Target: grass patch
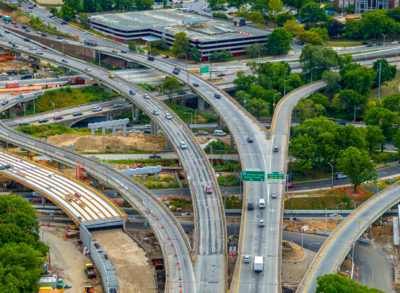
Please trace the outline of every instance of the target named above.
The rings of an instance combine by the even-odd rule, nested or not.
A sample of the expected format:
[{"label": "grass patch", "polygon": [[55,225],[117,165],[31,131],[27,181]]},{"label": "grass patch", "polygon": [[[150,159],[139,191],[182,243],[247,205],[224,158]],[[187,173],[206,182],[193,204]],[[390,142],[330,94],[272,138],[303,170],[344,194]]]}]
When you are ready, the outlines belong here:
[{"label": "grass patch", "polygon": [[183,210],[190,210],[190,212],[193,208],[192,207],[192,201],[180,198],[171,198],[169,199],[164,201],[164,202],[170,209],[174,210],[178,209]]},{"label": "grass patch", "polygon": [[[400,78],[400,73],[398,72],[397,72],[395,77],[390,81],[388,81],[381,85],[381,95],[382,97],[385,96],[392,94],[397,94],[400,92],[399,88]],[[375,100],[378,94],[378,88],[372,88],[371,91],[370,98]]]},{"label": "grass patch", "polygon": [[239,161],[227,160],[217,159],[213,159],[212,162],[212,166],[214,169],[215,170],[221,172],[240,172],[241,170],[241,165]]},{"label": "grass patch", "polygon": [[156,86],[151,84],[145,83],[138,83],[137,85],[150,92],[152,92],[159,91],[159,87]]},{"label": "grass patch", "polygon": [[174,159],[139,159],[135,160],[125,159],[123,160],[104,160],[103,162],[110,164],[116,164],[116,165],[120,164],[133,165],[142,164],[142,166],[157,166],[155,165],[168,166],[177,167],[178,165],[178,161]]},{"label": "grass patch", "polygon": [[[147,177],[144,181],[143,179],[142,181],[141,176],[135,176],[135,179],[145,185],[147,188],[152,189],[161,189],[176,188],[180,188],[179,184],[174,177],[170,176],[158,177],[160,178],[156,179],[152,176]],[[185,185],[183,181],[182,183],[184,185]]]},{"label": "grass patch", "polygon": [[235,187],[240,186],[240,182],[238,178],[234,175],[230,174],[232,175],[226,175],[228,176],[222,175],[224,176],[219,176],[217,180],[219,185],[219,186],[224,187]]},{"label": "grass patch", "polygon": [[[36,113],[44,112],[54,110],[53,105],[49,102],[52,101],[55,105],[58,110],[59,109],[71,106],[93,102],[108,100],[116,97],[118,95],[114,93],[110,94],[106,93],[103,88],[99,87],[91,87],[75,88],[67,87],[56,90],[47,91],[41,96],[36,100],[35,105],[36,109]],[[33,114],[33,105],[30,105],[27,110],[27,115]]]},{"label": "grass patch", "polygon": [[[147,124],[151,122],[151,120],[149,116],[142,112],[144,111],[140,110],[139,111],[139,116],[137,120],[133,121],[136,124]],[[122,119],[129,118],[132,122],[132,110],[126,110],[117,116],[116,119]]]},{"label": "grass patch", "polygon": [[239,199],[238,196],[230,196],[228,197],[223,197],[223,201],[226,209],[241,209],[242,207],[242,200]]},{"label": "grass patch", "polygon": [[229,145],[220,140],[216,140],[218,141],[213,141],[207,145],[204,149],[205,153],[207,154],[211,154],[211,150],[213,154],[229,153],[234,154],[232,153],[237,153],[237,150],[233,149],[231,149]]},{"label": "grass patch", "polygon": [[[345,210],[354,208],[354,202],[356,206],[358,206],[365,201],[371,197],[374,193],[362,187],[359,188],[366,193],[364,196],[352,197],[347,194],[343,189],[334,189],[329,191],[323,196],[316,197],[298,198],[292,198],[288,199],[285,203],[285,209],[306,210],[322,210],[326,209],[335,210],[337,209],[337,205],[340,204],[339,209]],[[310,194],[309,192],[306,194]]]},{"label": "grass patch", "polygon": [[[189,107],[182,106],[166,102],[166,105],[180,117],[184,122],[189,123],[190,123],[192,119],[193,124],[195,121],[195,115],[197,123],[202,123],[215,122],[217,121],[217,117],[210,114],[199,112],[197,112],[193,109]],[[187,113],[191,113],[192,114],[187,114]]]},{"label": "grass patch", "polygon": [[295,168],[292,168],[291,177],[292,175],[291,181],[293,182],[297,182],[308,181],[326,179],[330,179],[332,175],[331,170],[329,166],[325,166],[325,167],[317,169],[313,169],[307,170],[300,172],[296,171]]},{"label": "grass patch", "polygon": [[326,46],[337,47],[353,47],[362,45],[362,43],[360,40],[359,42],[355,41],[326,41],[325,44]]},{"label": "grass patch", "polygon": [[59,134],[71,134],[88,135],[90,134],[90,130],[85,128],[78,129],[72,128],[62,125],[55,125],[48,124],[44,125],[30,125],[18,127],[17,130],[29,135],[36,137],[43,138],[41,137],[47,138],[47,137]]}]

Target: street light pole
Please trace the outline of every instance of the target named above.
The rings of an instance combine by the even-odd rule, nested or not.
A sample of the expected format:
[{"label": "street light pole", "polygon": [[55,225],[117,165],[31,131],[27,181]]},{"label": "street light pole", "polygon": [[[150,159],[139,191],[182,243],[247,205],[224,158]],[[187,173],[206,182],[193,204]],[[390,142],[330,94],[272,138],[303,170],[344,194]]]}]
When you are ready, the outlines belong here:
[{"label": "street light pole", "polygon": [[274,94],[273,97],[273,102],[274,112],[275,110],[276,102],[275,101],[275,97],[277,94],[281,94],[278,92]]},{"label": "street light pole", "polygon": [[327,210],[325,207],[324,211],[325,209],[325,231],[327,234]]},{"label": "street light pole", "polygon": [[51,100],[48,101],[53,105],[54,110],[54,114],[53,119],[55,116],[56,112],[56,108],[55,103]]},{"label": "street light pole", "polygon": [[329,162],[327,163],[330,165],[331,169],[331,186],[333,189],[333,177],[334,169],[333,165]]},{"label": "street light pole", "polygon": [[190,124],[189,128],[192,129],[192,113],[190,112],[184,112],[184,114],[190,114],[191,117]]},{"label": "street light pole", "polygon": [[284,81],[284,92],[283,94],[285,97],[286,93],[286,78]]}]

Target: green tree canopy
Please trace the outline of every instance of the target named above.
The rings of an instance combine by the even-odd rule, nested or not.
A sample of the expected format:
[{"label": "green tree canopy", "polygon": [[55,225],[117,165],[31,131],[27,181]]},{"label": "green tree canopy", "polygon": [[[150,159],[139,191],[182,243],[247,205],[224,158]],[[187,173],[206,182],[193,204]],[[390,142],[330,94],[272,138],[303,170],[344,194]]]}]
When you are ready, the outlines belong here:
[{"label": "green tree canopy", "polygon": [[345,89],[351,89],[360,94],[365,96],[369,94],[371,88],[375,81],[376,75],[373,69],[369,68],[359,67],[359,68],[347,71],[343,76],[343,81]]},{"label": "green tree canopy", "polygon": [[291,35],[286,29],[282,28],[278,28],[273,30],[273,31],[269,37],[268,41],[267,46],[268,51],[275,55],[278,55],[286,53],[291,49],[290,44],[292,37]]},{"label": "green tree canopy", "polygon": [[329,274],[317,277],[317,284],[316,293],[339,293],[343,292],[366,293],[385,293],[375,288],[368,288],[367,286],[359,285],[353,280],[343,276],[336,274]]},{"label": "green tree canopy", "polygon": [[268,13],[270,18],[274,20],[276,19],[277,14],[283,11],[283,4],[281,0],[269,0],[268,3]]},{"label": "green tree canopy", "polygon": [[382,130],[384,135],[388,140],[392,139],[395,132],[394,124],[399,121],[398,115],[396,113],[382,107],[378,105],[370,105],[365,112],[364,116],[364,120],[367,125],[375,125],[379,126]]},{"label": "green tree canopy", "polygon": [[246,74],[242,71],[239,71],[237,74],[237,78],[232,82],[236,85],[235,86],[236,91],[245,91],[245,92],[249,91],[251,85],[256,81],[256,77],[251,75],[244,75]]},{"label": "green tree canopy", "polygon": [[254,98],[250,99],[249,99],[246,104],[246,109],[253,115],[258,119],[262,117],[269,117],[270,115],[270,110],[269,112],[270,105],[269,103],[264,101],[265,100]]},{"label": "green tree canopy", "polygon": [[400,94],[393,94],[383,97],[382,102],[383,107],[389,110],[390,111],[400,113]]},{"label": "green tree canopy", "polygon": [[232,55],[230,51],[224,50],[220,50],[222,51],[214,51],[211,55],[211,59],[214,60],[221,61],[225,61],[232,57]]},{"label": "green tree canopy", "polygon": [[357,192],[357,187],[366,181],[375,179],[377,176],[374,165],[371,160],[369,156],[367,151],[356,148],[351,146],[345,150],[340,153],[338,160],[338,168],[348,176],[351,182],[354,186],[354,192]]},{"label": "green tree canopy", "polygon": [[377,146],[384,143],[386,139],[381,128],[379,126],[373,125],[368,125],[365,129],[365,139],[367,143],[368,147],[370,153],[376,150]]},{"label": "green tree canopy", "polygon": [[295,18],[293,14],[289,12],[282,12],[277,15],[275,20],[278,27],[283,27],[286,21],[293,20],[295,20]]},{"label": "green tree canopy", "polygon": [[367,101],[367,97],[363,96],[352,90],[346,89],[341,91],[332,99],[332,105],[335,109],[341,116],[344,119],[352,120],[354,113],[354,107],[359,107],[359,109],[362,109]]},{"label": "green tree canopy", "polygon": [[189,39],[186,34],[185,32],[180,32],[176,34],[175,34],[173,43],[172,44],[172,51],[175,56],[179,58],[185,58],[185,56],[189,53],[190,49],[190,46]]},{"label": "green tree canopy", "polygon": [[339,63],[339,58],[336,52],[330,48],[320,47],[318,46],[306,45],[302,50],[300,57],[300,62],[304,63],[303,70],[305,72],[309,72],[311,77],[311,72],[312,70],[313,80],[320,78],[323,72],[337,66]]},{"label": "green tree canopy", "polygon": [[392,80],[395,76],[397,71],[396,66],[397,65],[390,65],[386,59],[379,59],[373,62],[373,69],[376,73],[375,77],[375,85],[378,86],[379,82],[379,69],[381,66],[381,84],[385,83],[384,82]]},{"label": "green tree canopy", "polygon": [[324,90],[324,92],[327,96],[332,97],[341,90],[340,81],[341,81],[341,77],[338,73],[330,71],[326,71],[322,74],[322,78],[327,84]]},{"label": "green tree canopy", "polygon": [[181,85],[179,81],[176,78],[172,77],[166,77],[164,81],[161,86],[162,87],[162,91],[167,93],[170,99],[171,99],[173,91],[180,91],[181,89]]},{"label": "green tree canopy", "polygon": [[299,19],[300,17],[302,23],[309,23],[313,25],[315,25],[320,22],[325,22],[327,19],[324,9],[322,9],[318,3],[312,1],[308,1],[303,5],[302,6],[299,12]]}]

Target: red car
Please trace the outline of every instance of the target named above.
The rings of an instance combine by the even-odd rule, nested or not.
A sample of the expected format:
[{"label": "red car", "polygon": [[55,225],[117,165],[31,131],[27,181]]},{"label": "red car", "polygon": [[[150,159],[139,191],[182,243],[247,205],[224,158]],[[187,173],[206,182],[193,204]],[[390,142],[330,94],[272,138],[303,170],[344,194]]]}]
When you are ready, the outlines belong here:
[{"label": "red car", "polygon": [[210,186],[207,186],[206,189],[206,193],[208,194],[212,194],[212,190]]},{"label": "red car", "polygon": [[287,188],[292,188],[296,187],[296,185],[292,183],[288,183],[287,186]]},{"label": "red car", "polygon": [[52,119],[57,120],[61,120],[64,118],[61,116],[56,116]]}]

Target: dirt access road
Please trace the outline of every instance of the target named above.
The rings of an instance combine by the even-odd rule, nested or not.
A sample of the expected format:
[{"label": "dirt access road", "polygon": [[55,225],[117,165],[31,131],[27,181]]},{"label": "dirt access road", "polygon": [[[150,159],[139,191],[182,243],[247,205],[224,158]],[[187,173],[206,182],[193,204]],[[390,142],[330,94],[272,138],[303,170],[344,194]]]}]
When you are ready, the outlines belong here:
[{"label": "dirt access road", "polygon": [[124,232],[118,228],[114,230],[96,231],[92,233],[94,240],[100,242],[107,254],[107,255],[115,267],[117,272],[118,292],[124,292],[147,293],[156,293],[155,273],[144,250]]}]

